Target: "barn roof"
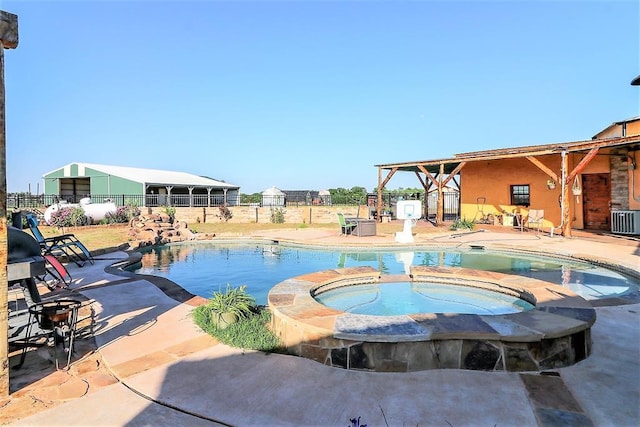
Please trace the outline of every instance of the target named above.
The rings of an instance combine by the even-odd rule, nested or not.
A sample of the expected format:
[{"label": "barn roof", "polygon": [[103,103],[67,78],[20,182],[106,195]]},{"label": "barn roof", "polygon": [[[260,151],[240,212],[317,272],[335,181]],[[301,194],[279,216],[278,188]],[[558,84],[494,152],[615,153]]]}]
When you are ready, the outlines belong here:
[{"label": "barn roof", "polygon": [[118,166],[87,163],[74,162],[49,172],[44,175],[45,176],[64,168],[69,167],[74,164],[78,166],[79,175],[84,168],[93,169],[104,173],[110,175],[119,177],[148,185],[167,185],[190,186],[205,187],[228,188],[237,189],[239,186],[222,181],[203,176],[196,175],[184,172]]}]

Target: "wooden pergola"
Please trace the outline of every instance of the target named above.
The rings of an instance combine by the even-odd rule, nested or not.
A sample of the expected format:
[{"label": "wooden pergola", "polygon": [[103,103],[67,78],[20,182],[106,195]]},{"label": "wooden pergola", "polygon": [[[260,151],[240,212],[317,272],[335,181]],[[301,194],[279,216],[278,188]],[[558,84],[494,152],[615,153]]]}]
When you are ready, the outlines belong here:
[{"label": "wooden pergola", "polygon": [[[457,183],[453,178],[460,173],[466,164],[472,162],[518,158],[525,158],[545,173],[552,180],[561,184],[561,234],[566,237],[571,237],[571,218],[569,200],[571,183],[577,175],[581,173],[599,152],[623,148],[638,149],[640,145],[640,135],[626,137],[569,142],[531,146],[527,146],[456,154],[453,158],[375,165],[378,169],[377,218],[381,218],[382,191],[392,177],[398,172],[413,172],[426,192],[435,185],[438,196],[436,219],[436,225],[440,224],[444,217],[444,188],[451,182]],[[553,155],[558,156],[560,176],[540,161],[538,157]],[[569,170],[567,154],[582,154],[583,156],[573,169]]]}]

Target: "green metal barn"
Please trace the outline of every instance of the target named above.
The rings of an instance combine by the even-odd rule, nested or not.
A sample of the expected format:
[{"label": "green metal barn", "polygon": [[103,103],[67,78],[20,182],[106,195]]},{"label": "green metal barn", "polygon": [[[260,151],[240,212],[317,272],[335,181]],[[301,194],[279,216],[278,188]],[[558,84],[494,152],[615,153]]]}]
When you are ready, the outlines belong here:
[{"label": "green metal barn", "polygon": [[206,206],[237,205],[239,201],[239,191],[240,187],[223,181],[182,172],[84,163],[70,163],[43,175],[45,200],[50,204],[63,200],[72,203],[78,203],[81,199],[90,198],[93,203],[99,203],[109,199],[119,205],[134,204],[138,206]]}]

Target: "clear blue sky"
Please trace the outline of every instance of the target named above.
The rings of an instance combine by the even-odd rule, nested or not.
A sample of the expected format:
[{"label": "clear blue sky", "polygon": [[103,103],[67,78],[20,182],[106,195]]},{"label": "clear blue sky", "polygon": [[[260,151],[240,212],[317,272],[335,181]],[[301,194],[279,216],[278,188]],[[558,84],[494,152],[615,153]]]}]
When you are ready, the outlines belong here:
[{"label": "clear blue sky", "polygon": [[[242,1],[0,1],[0,9],[19,15],[19,48],[5,51],[8,192],[42,189],[42,175],[73,161],[183,171],[223,180],[240,186],[243,193],[255,193],[272,186],[290,190],[364,187],[371,191],[377,184],[377,164],[446,158],[460,152],[588,139],[613,122],[640,114],[640,88],[629,84],[640,72],[640,7],[638,1]],[[401,174],[390,181],[387,188],[420,187],[415,175]]]}]

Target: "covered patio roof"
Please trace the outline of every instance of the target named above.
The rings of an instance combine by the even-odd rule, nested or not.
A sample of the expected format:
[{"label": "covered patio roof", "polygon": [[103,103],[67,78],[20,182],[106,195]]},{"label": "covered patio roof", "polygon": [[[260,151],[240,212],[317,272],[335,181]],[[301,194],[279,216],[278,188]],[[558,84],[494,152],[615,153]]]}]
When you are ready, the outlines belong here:
[{"label": "covered patio roof", "polygon": [[[453,173],[460,164],[464,162],[482,161],[499,159],[525,157],[534,157],[555,154],[559,154],[563,151],[569,153],[589,152],[593,149],[610,148],[621,146],[626,146],[632,149],[638,149],[640,145],[640,135],[629,136],[629,137],[567,142],[540,145],[516,147],[470,152],[456,154],[451,158],[394,163],[374,165],[381,169],[421,173],[425,170],[432,174],[443,173],[447,175]],[[441,165],[445,166],[441,172]]]},{"label": "covered patio roof", "polygon": [[[640,135],[633,136],[555,143],[550,144],[507,148],[463,153],[457,154],[451,158],[374,165],[378,168],[378,219],[380,215],[382,196],[382,190],[397,171],[413,172],[426,191],[433,187],[438,191],[438,212],[436,218],[437,223],[443,216],[443,191],[449,182],[457,183],[453,179],[467,163],[472,162],[492,160],[500,160],[512,158],[525,158],[549,176],[552,180],[564,183],[563,188],[562,200],[568,200],[570,184],[576,176],[582,172],[590,162],[601,150],[609,152],[618,148],[633,150],[640,150]],[[557,154],[560,159],[560,177],[556,172],[545,165],[538,157]],[[571,236],[569,203],[562,203],[563,217],[563,227],[562,234],[566,237]],[[583,157],[572,170],[568,170],[567,153],[584,153]],[[388,171],[386,177],[382,177],[384,170]]]}]

